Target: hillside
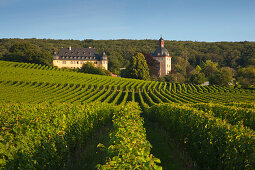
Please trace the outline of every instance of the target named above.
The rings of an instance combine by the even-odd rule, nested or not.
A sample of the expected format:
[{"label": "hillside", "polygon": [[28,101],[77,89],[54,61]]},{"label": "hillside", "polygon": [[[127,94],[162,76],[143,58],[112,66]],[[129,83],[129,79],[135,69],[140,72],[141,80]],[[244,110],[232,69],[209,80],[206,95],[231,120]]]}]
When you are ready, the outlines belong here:
[{"label": "hillside", "polygon": [[[245,67],[249,65],[255,65],[255,42],[203,42],[181,41],[169,41],[165,40],[165,45],[173,59],[173,66],[179,57],[181,57],[188,61],[193,68],[197,65],[200,65],[207,60],[211,60],[218,63],[220,67],[230,67],[236,69],[239,67]],[[110,71],[120,67],[125,67],[128,63],[128,59],[136,52],[153,53],[156,48],[158,44],[157,40],[127,40],[123,39],[119,40],[82,40],[84,41],[76,40],[64,40],[42,39],[0,39],[0,58],[5,54],[6,54],[12,45],[18,42],[28,42],[38,46],[43,50],[46,50],[52,53],[54,50],[58,52],[61,47],[67,47],[71,46],[75,48],[89,47],[93,47],[97,49],[101,54],[104,50],[109,57],[109,65]]]},{"label": "hillside", "polygon": [[65,70],[43,65],[4,61],[0,61],[0,169],[89,169],[142,169],[254,169],[255,135],[255,91],[251,89],[217,86],[203,86],[132,79],[86,74]]},{"label": "hillside", "polygon": [[124,104],[128,101],[136,101],[143,105],[150,106],[159,103],[169,102],[182,103],[196,103],[201,102],[206,103],[211,102],[216,103],[243,102],[254,102],[254,91],[250,90],[236,89],[227,87],[213,86],[199,86],[187,84],[180,84],[151,81],[146,81],[122,78],[94,75],[58,70],[58,69],[34,64],[30,64],[10,62],[0,61],[0,72],[2,76],[0,78],[1,83],[0,90],[1,94],[0,101],[5,102],[28,102],[39,103],[44,101],[57,102],[68,102],[72,103],[76,102],[80,103],[97,101],[118,104]]}]

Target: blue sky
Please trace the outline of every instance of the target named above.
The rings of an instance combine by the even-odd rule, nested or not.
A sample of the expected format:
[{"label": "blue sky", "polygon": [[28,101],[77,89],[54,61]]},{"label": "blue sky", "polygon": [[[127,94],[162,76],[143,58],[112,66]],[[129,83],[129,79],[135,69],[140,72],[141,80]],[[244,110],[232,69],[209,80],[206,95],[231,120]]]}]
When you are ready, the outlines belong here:
[{"label": "blue sky", "polygon": [[0,0],[0,38],[34,38],[67,39],[75,39],[79,40],[88,39],[158,39],[161,33],[166,40],[178,40],[207,41],[211,42],[218,41],[255,41],[255,0],[89,0]]}]

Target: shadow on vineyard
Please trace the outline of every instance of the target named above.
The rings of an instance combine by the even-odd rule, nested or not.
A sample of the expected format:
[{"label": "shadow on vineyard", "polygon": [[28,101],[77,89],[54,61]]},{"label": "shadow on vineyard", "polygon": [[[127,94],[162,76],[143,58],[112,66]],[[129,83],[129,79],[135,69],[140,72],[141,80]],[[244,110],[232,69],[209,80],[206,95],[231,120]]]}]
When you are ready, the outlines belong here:
[{"label": "shadow on vineyard", "polygon": [[183,150],[174,140],[169,138],[166,134],[167,132],[161,128],[158,124],[145,119],[145,123],[144,125],[146,129],[147,138],[151,144],[152,148],[151,152],[154,156],[158,157],[161,161],[162,168],[164,169],[175,170],[196,169],[193,162],[192,162],[188,156]]},{"label": "shadow on vineyard", "polygon": [[100,143],[102,143],[108,146],[110,138],[109,137],[112,128],[112,124],[109,123],[109,124],[104,127],[100,129],[92,135],[84,145],[76,149],[75,153],[70,153],[68,162],[66,167],[62,168],[65,170],[76,169],[82,169],[89,170],[96,169],[96,165],[100,163],[101,164],[105,164],[106,152],[103,151],[99,148],[96,146]]}]

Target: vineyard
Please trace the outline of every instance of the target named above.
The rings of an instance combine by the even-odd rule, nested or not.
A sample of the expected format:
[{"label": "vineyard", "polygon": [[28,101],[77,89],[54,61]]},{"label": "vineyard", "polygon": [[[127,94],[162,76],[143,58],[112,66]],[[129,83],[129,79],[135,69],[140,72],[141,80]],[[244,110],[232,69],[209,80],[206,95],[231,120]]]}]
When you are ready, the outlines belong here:
[{"label": "vineyard", "polygon": [[[90,138],[93,133],[108,123],[112,123],[112,129],[109,146],[99,145],[106,152],[104,162],[98,162],[97,168],[102,169],[110,169],[114,168],[125,169],[143,169],[147,167],[154,169],[161,169],[160,160],[151,154],[150,148],[152,147],[146,137],[146,131],[143,126],[144,121],[159,123],[162,128],[167,131],[170,137],[175,137],[198,166],[203,169],[255,169],[255,135],[254,130],[255,126],[255,91],[250,89],[216,86],[202,86],[130,79],[86,74],[62,69],[34,64],[0,61],[0,164],[0,168],[43,169],[64,168],[69,160],[68,155]],[[140,117],[140,112],[144,119]]]}]

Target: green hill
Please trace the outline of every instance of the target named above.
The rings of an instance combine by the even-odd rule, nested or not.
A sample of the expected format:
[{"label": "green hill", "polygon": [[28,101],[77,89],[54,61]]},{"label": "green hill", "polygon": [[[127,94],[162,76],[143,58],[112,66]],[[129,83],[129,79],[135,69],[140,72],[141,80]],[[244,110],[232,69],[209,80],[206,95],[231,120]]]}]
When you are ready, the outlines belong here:
[{"label": "green hill", "polygon": [[[249,65],[255,65],[254,57],[255,55],[255,42],[203,42],[181,41],[173,41],[165,40],[165,46],[173,58],[173,67],[179,57],[181,57],[188,61],[194,69],[196,65],[200,65],[207,60],[211,60],[218,63],[220,67],[230,67],[236,70],[239,67],[245,67]],[[153,53],[158,45],[157,40],[127,40],[123,39],[117,40],[67,40],[39,39],[34,39],[0,39],[0,59],[6,54],[13,44],[22,42],[26,42],[38,46],[41,50],[45,50],[51,53],[53,53],[54,50],[58,52],[61,47],[67,47],[71,46],[75,48],[82,48],[93,47],[97,49],[100,54],[105,51],[108,57],[109,61],[109,69],[112,71],[117,68],[127,66],[129,58],[135,54],[135,52]],[[49,63],[52,61],[48,61]]]},{"label": "green hill", "polygon": [[5,102],[9,103],[16,102],[41,103],[46,101],[51,102],[85,103],[92,102],[104,102],[116,104],[124,104],[128,101],[134,101],[138,102],[143,106],[150,106],[159,103],[201,103],[199,102],[208,103],[251,102],[254,102],[254,90],[248,90],[217,86],[199,86],[188,84],[181,84],[151,81],[146,81],[122,78],[94,75],[72,72],[35,64],[18,63],[12,62],[0,61],[0,71],[1,75],[0,80],[0,91],[1,93],[0,102]]},{"label": "green hill", "polygon": [[[83,169],[94,169],[96,165],[100,169],[149,169],[169,168],[174,169],[198,168],[205,169],[254,169],[255,119],[255,91],[251,89],[215,86],[199,86],[188,84],[184,84],[149,81],[87,74],[34,64],[0,61],[0,168],[5,169],[70,169],[74,168]],[[98,149],[98,145],[103,150]]]}]

